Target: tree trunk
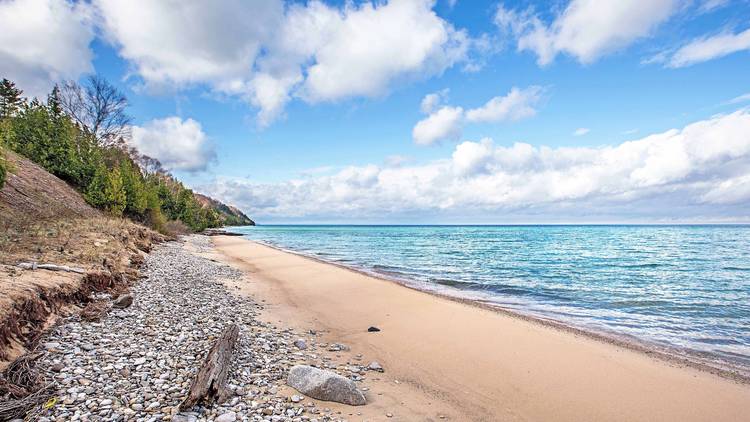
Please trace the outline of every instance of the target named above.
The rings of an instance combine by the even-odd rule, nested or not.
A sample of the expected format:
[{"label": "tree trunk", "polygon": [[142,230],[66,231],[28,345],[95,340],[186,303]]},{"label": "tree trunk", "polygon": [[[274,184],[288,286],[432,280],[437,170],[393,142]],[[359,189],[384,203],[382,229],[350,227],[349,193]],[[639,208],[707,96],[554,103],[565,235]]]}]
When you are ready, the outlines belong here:
[{"label": "tree trunk", "polygon": [[237,341],[239,333],[239,327],[235,323],[227,327],[210,350],[192,383],[186,398],[179,406],[179,410],[188,410],[200,402],[206,402],[219,401],[225,396],[225,385],[232,352]]}]

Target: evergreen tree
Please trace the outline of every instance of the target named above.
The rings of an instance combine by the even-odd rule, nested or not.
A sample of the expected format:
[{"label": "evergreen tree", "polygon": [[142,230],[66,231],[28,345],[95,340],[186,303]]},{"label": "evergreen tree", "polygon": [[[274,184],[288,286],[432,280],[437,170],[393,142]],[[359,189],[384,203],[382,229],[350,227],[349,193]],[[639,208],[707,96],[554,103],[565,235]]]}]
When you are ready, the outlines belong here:
[{"label": "evergreen tree", "polygon": [[115,216],[121,216],[126,206],[127,198],[119,168],[116,167],[109,172],[104,190],[104,196],[106,199],[105,209],[111,214]]},{"label": "evergreen tree", "polygon": [[143,217],[145,211],[147,207],[146,189],[139,170],[132,163],[128,158],[121,160],[120,169],[123,185],[126,195],[126,204],[125,211],[128,215],[139,218]]},{"label": "evergreen tree", "polygon": [[61,100],[60,95],[60,90],[56,84],[53,89],[49,95],[48,94],[47,105],[51,114],[55,118],[59,118],[63,116],[63,112]]},{"label": "evergreen tree", "polygon": [[91,180],[87,185],[84,197],[88,203],[97,208],[105,208],[107,201],[105,194],[105,189],[108,183],[108,172],[106,166],[101,162],[96,168],[95,172]]},{"label": "evergreen tree", "polygon": [[0,119],[14,116],[20,108],[23,103],[23,99],[21,96],[23,92],[16,87],[15,83],[7,79],[3,78],[0,82]]}]

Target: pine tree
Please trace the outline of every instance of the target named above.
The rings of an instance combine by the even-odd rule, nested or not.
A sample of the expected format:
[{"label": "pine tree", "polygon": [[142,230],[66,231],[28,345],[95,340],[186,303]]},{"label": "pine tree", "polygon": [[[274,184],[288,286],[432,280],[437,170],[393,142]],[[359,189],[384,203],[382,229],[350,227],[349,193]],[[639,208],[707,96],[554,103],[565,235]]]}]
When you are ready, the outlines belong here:
[{"label": "pine tree", "polygon": [[14,116],[20,108],[23,102],[22,91],[16,87],[15,83],[5,78],[0,83],[0,119]]},{"label": "pine tree", "polygon": [[126,203],[125,212],[129,215],[135,217],[142,217],[147,207],[146,190],[140,172],[131,162],[127,157],[121,160],[120,169],[123,185],[126,195]]},{"label": "pine tree", "polygon": [[127,200],[126,193],[124,189],[121,174],[119,168],[116,167],[109,172],[104,190],[104,195],[106,199],[105,209],[111,214],[115,216],[121,216],[126,206]]},{"label": "pine tree", "polygon": [[55,118],[59,118],[63,116],[63,110],[60,96],[60,92],[59,88],[56,84],[53,89],[48,96],[47,103],[49,109],[51,114]]},{"label": "pine tree", "polygon": [[107,199],[105,195],[105,188],[108,183],[108,172],[106,166],[101,162],[96,168],[94,175],[88,184],[85,192],[84,197],[89,204],[97,208],[104,209],[107,203]]}]

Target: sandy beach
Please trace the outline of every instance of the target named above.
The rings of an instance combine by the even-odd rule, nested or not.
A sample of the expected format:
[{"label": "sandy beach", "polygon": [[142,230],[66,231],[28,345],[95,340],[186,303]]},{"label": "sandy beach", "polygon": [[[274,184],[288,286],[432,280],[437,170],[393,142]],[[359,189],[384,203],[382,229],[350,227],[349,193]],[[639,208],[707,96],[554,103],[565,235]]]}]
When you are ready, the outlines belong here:
[{"label": "sandy beach", "polygon": [[[745,421],[750,413],[750,386],[700,370],[649,356],[643,353],[510,315],[435,296],[344,268],[275,249],[242,238],[218,236],[214,238],[215,257],[243,270],[248,278],[233,287],[265,304],[263,318],[302,330],[318,330],[325,340],[349,344],[352,353],[379,360],[386,371],[368,393],[370,404],[357,410],[363,418],[381,419],[387,411],[397,420],[422,420],[579,421],[586,420],[609,421]],[[383,330],[375,333],[366,332],[371,325]],[[345,412],[351,412],[351,408],[333,403]]]}]

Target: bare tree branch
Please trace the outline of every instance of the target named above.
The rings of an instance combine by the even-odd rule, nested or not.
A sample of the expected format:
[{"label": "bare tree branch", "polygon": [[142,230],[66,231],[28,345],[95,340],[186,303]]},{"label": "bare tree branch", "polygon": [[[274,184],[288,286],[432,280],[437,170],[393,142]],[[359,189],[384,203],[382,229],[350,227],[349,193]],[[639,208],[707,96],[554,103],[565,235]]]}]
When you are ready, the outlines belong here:
[{"label": "bare tree branch", "polygon": [[118,144],[130,136],[130,127],[132,119],[126,112],[128,102],[125,95],[103,78],[93,75],[88,78],[84,87],[73,81],[69,81],[63,84],[61,91],[61,103],[64,110],[69,115],[83,128],[93,134],[101,145],[109,146]]}]

